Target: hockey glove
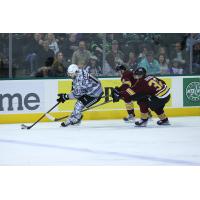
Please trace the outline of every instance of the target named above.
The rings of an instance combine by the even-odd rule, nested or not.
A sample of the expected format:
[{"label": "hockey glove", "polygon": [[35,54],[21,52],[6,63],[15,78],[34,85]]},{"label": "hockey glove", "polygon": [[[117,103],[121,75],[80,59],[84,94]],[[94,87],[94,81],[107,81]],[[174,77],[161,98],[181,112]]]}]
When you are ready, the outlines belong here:
[{"label": "hockey glove", "polygon": [[119,93],[121,91],[120,87],[115,86],[117,87],[113,88],[113,89]]},{"label": "hockey glove", "polygon": [[113,101],[114,103],[119,101],[120,99],[120,94],[118,90],[114,88],[113,87],[111,94],[111,95],[113,99]]},{"label": "hockey glove", "polygon": [[57,102],[62,102],[63,103],[70,98],[69,97],[66,93],[60,93],[62,94],[58,94],[58,97]]}]

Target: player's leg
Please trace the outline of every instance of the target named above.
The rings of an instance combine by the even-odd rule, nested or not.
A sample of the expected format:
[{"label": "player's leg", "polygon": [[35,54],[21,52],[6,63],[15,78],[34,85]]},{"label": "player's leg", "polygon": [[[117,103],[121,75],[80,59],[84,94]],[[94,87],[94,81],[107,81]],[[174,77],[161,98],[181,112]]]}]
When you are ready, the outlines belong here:
[{"label": "player's leg", "polygon": [[80,124],[81,121],[83,116],[82,115],[82,111],[85,106],[84,106],[82,102],[78,100],[75,105],[74,110],[70,116],[66,119],[66,121],[61,123],[61,126],[66,127],[70,125],[76,125]]},{"label": "player's leg", "polygon": [[163,110],[163,113],[159,115],[157,114],[159,118],[159,120],[157,122],[158,125],[170,125],[170,123],[167,116],[165,114]]},{"label": "player's leg", "polygon": [[102,95],[101,95],[98,97],[93,97],[86,95],[82,95],[84,96],[81,96],[78,100],[75,105],[74,110],[70,116],[70,117],[67,118],[65,122],[61,123],[61,126],[65,127],[71,125],[76,125],[80,124],[83,117],[82,112],[82,111],[85,107],[88,108],[96,103],[100,100]]},{"label": "player's leg", "polygon": [[140,120],[135,122],[135,125],[138,126],[144,127],[147,126],[149,115],[149,108],[147,99],[143,99],[136,102],[138,103],[140,110],[141,114],[141,118]]},{"label": "player's leg", "polygon": [[129,102],[125,102],[126,109],[128,114],[128,116],[123,118],[123,120],[127,123],[134,123],[135,121],[135,116],[133,102],[131,101]]},{"label": "player's leg", "polygon": [[150,108],[156,113],[159,119],[157,122],[158,125],[168,125],[170,124],[168,118],[165,113],[164,110],[165,104],[169,101],[170,97],[170,95],[168,96],[167,97],[162,99],[158,99],[157,97],[154,97],[149,103]]}]

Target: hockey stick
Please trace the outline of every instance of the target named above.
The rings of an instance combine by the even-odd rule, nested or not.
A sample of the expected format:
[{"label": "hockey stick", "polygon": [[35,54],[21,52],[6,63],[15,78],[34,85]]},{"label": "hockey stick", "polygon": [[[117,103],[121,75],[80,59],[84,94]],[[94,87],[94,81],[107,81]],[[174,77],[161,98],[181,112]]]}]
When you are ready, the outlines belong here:
[{"label": "hockey stick", "polygon": [[30,126],[28,126],[24,124],[21,125],[21,129],[30,129],[42,119],[47,115],[45,114],[48,114],[50,112],[61,103],[59,102],[57,103],[48,111],[44,114],[35,122]]},{"label": "hockey stick", "polygon": [[[51,120],[57,122],[55,121],[59,121],[68,117],[69,117],[69,115],[58,118],[56,118],[47,113],[46,112],[46,117]],[[82,112],[84,112],[92,109],[103,105],[109,103],[113,101],[114,100],[108,100],[110,101],[106,101],[100,104],[92,106],[83,110]]]}]

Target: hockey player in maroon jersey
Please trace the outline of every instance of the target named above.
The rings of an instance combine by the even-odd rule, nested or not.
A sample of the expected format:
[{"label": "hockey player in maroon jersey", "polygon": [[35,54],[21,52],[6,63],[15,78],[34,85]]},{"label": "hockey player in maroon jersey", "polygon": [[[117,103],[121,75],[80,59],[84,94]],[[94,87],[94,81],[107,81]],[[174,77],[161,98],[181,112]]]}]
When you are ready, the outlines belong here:
[{"label": "hockey player in maroon jersey", "polygon": [[[120,87],[116,87],[116,88],[118,91],[122,91],[129,87],[133,86],[136,80],[135,80],[133,76],[133,72],[126,69],[127,68],[123,65],[119,65],[116,67],[116,71],[120,73],[122,85]],[[128,116],[123,118],[124,121],[130,123],[134,123],[135,121],[135,117],[133,101],[132,102],[131,98],[125,98],[124,100],[126,108],[128,115]]]},{"label": "hockey player in maroon jersey", "polygon": [[[118,65],[115,70],[119,72],[121,76],[121,80],[122,84],[120,87],[115,87],[115,91],[116,89],[119,93],[120,91],[122,95],[125,93],[124,97],[122,99],[124,100],[126,107],[128,115],[128,117],[125,117],[124,120],[126,122],[130,122],[134,123],[135,121],[135,116],[133,102],[131,98],[131,96],[126,94],[126,89],[130,87],[134,87],[137,81],[137,79],[134,79],[134,75],[133,71],[127,70],[125,66],[123,65]],[[148,109],[148,117],[150,118],[152,117],[150,109]],[[136,97],[135,101],[137,99]]]},{"label": "hockey player in maroon jersey", "polygon": [[140,67],[135,70],[135,71],[133,75],[136,80],[136,82],[133,87],[129,87],[125,90],[120,92],[114,89],[112,94],[113,98],[113,101],[117,101],[120,97],[124,99],[125,98],[130,98],[134,101],[138,101],[137,102],[140,108],[141,114],[141,120],[134,123],[138,126],[146,126],[148,121],[148,108],[149,108],[155,112],[159,118],[160,120],[156,123],[159,125],[168,125],[169,123],[168,119],[164,112],[164,108],[165,104],[169,101],[170,97],[170,90],[164,81],[156,77],[146,75],[146,71],[144,68]]}]

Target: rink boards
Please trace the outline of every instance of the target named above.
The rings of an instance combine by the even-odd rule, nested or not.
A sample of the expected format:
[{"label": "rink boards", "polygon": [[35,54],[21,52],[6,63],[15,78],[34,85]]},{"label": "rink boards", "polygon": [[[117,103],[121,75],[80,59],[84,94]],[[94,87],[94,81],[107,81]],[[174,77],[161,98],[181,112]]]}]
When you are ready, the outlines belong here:
[{"label": "rink boards", "polygon": [[[0,80],[0,123],[9,123],[34,122],[44,113],[56,104],[57,93],[69,93],[71,89],[71,80],[63,79],[47,79],[43,80]],[[171,98],[166,107],[166,112],[168,116],[200,116],[200,76],[175,76],[173,77],[161,77],[171,89]],[[109,103],[84,113],[84,119],[120,119],[126,115],[125,106],[123,100],[118,103]],[[70,114],[73,109],[75,101],[71,100],[59,105],[59,106],[50,113],[55,117],[61,117],[64,115]],[[121,83],[119,78],[100,78],[106,96],[110,94],[110,87],[119,86]],[[139,117],[139,112],[137,104],[133,103],[136,111],[136,116]],[[41,121],[50,121],[46,117]],[[103,103],[106,99],[102,99],[99,103]]]}]

